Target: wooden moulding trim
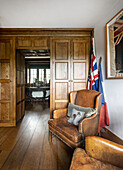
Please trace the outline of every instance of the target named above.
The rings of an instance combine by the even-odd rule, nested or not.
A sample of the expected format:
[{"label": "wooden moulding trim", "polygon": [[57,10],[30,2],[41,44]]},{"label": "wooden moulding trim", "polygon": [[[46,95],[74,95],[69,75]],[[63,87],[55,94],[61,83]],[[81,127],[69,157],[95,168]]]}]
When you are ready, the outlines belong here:
[{"label": "wooden moulding trim", "polygon": [[83,35],[88,36],[92,36],[94,31],[94,28],[0,28],[0,35],[15,36],[34,36],[38,35],[39,37],[39,35],[44,36],[58,36],[62,35],[62,36],[67,34],[67,36],[82,36],[80,35],[85,36]]},{"label": "wooden moulding trim", "polygon": [[0,63],[10,63],[10,59],[0,59]]},{"label": "wooden moulding trim", "polygon": [[23,31],[21,32],[27,31],[25,32],[29,31],[33,31],[32,32],[36,31],[40,31],[38,32],[43,31],[87,31],[85,32],[89,31],[93,31],[95,29],[93,28],[0,28],[0,32],[3,31],[21,31],[19,32]]},{"label": "wooden moulding trim", "polygon": [[0,103],[10,103],[10,100],[0,100]]},{"label": "wooden moulding trim", "polygon": [[15,121],[14,123],[10,123],[6,121],[5,123],[1,122],[3,123],[0,122],[0,127],[11,127],[16,126],[16,125]]},{"label": "wooden moulding trim", "polygon": [[2,79],[1,78],[0,83],[10,83],[12,81],[9,79]]}]

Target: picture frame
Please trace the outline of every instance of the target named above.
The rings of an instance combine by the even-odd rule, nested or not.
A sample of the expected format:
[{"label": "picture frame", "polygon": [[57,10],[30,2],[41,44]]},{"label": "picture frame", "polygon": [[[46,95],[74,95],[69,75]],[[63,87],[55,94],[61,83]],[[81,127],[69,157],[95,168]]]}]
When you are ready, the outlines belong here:
[{"label": "picture frame", "polygon": [[107,79],[119,79],[123,78],[123,9],[121,9],[113,18],[106,23],[106,41],[107,59]]}]

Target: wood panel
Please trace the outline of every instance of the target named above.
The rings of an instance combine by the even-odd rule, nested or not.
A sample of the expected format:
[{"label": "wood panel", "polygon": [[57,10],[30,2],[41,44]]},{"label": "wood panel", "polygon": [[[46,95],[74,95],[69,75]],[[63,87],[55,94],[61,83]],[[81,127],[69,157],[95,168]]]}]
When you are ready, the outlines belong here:
[{"label": "wood panel", "polygon": [[25,101],[22,101],[21,104],[21,118],[24,116],[25,112]]},{"label": "wood panel", "polygon": [[17,103],[17,107],[16,118],[18,122],[21,118],[21,103],[19,103],[18,105]]},{"label": "wood panel", "polygon": [[0,63],[0,71],[1,69],[0,74],[0,79],[10,79],[10,64],[8,63]]},{"label": "wood panel", "polygon": [[87,80],[88,74],[89,63],[90,53],[90,46],[91,38],[89,37],[85,37],[81,38],[77,38],[79,39],[74,38],[71,42],[71,57],[72,55],[71,60],[71,91],[75,90],[79,90],[87,88],[86,87]]},{"label": "wood panel", "polygon": [[20,72],[21,76],[21,83],[19,84],[24,84],[25,79],[24,74],[25,76],[24,71],[22,71]]},{"label": "wood panel", "polygon": [[21,100],[24,100],[25,98],[25,86],[22,86],[21,89]]},{"label": "wood panel", "polygon": [[8,83],[0,83],[0,100],[9,100],[10,98],[10,84]]},{"label": "wood panel", "polygon": [[20,53],[17,52],[16,55],[16,69],[20,70],[21,68],[21,60]]},{"label": "wood panel", "polygon": [[55,102],[55,109],[58,109],[67,108],[68,104],[68,100],[67,102],[61,102],[63,103],[59,102]]},{"label": "wood panel", "polygon": [[7,122],[10,120],[10,110],[11,112],[10,108],[11,110],[10,106],[10,102],[4,103],[5,102],[0,102],[0,122],[4,122],[2,123]]},{"label": "wood panel", "polygon": [[73,85],[73,90],[75,91],[79,90],[86,89],[86,81],[85,83],[81,82],[74,82]]},{"label": "wood panel", "polygon": [[68,80],[68,76],[69,72],[68,67],[68,62],[64,63],[66,62],[63,63],[63,62],[58,63],[60,62],[56,62],[55,65],[56,74],[55,77],[56,75],[55,79],[58,80]]},{"label": "wood panel", "polygon": [[[52,106],[53,110],[57,108],[59,108],[63,106],[66,106],[69,101],[69,99],[68,95],[70,91],[70,81],[69,83],[70,77],[70,41],[69,39],[59,38],[54,37],[52,40],[51,52],[51,56],[53,65],[51,63],[51,67],[53,70],[52,74],[53,82],[52,80],[53,90],[53,98],[51,99],[52,101]],[[52,115],[51,116],[52,118]]]},{"label": "wood panel", "polygon": [[21,87],[17,87],[17,103],[21,101]]},{"label": "wood panel", "polygon": [[1,60],[6,59],[10,59],[10,52],[11,48],[9,42],[4,43],[6,42],[5,41],[1,41],[0,46],[0,59],[3,59]]},{"label": "wood panel", "polygon": [[73,43],[74,43],[73,46],[73,52],[74,50],[73,59],[76,60],[85,60],[86,58],[86,50],[85,46],[86,48],[86,44],[83,40],[77,41],[79,40],[74,40]]},{"label": "wood panel", "polygon": [[16,73],[18,74],[16,74],[17,78],[16,77],[17,81],[17,85],[19,85],[21,82],[21,73],[18,69]]},{"label": "wood panel", "polygon": [[1,38],[0,36],[0,126],[14,126],[16,122],[15,115],[16,110],[15,103],[16,98],[15,95],[15,41],[16,40],[5,37]]},{"label": "wood panel", "polygon": [[32,47],[32,40],[28,39],[19,39],[18,42],[18,47]]},{"label": "wood panel", "polygon": [[16,120],[19,121],[23,116],[25,112],[25,60],[24,56],[22,56],[17,50],[16,61],[16,71],[17,75],[16,73],[17,79],[16,77],[17,82],[17,86],[16,88],[17,94],[16,101],[17,105],[16,114]]},{"label": "wood panel", "polygon": [[46,39],[36,39],[38,40],[34,40],[34,47],[41,47],[39,48],[43,47],[41,48],[45,47],[48,47],[48,40]]},{"label": "wood panel", "polygon": [[55,92],[56,96],[55,97],[56,100],[68,100],[68,83],[58,82],[60,83],[57,82],[55,86]]},{"label": "wood panel", "polygon": [[69,56],[69,45],[70,45],[68,40],[59,40],[57,41],[56,39],[55,44],[55,59],[58,60],[68,60]]},{"label": "wood panel", "polygon": [[36,37],[22,37],[24,36],[17,38],[17,44],[16,42],[17,49],[48,49],[49,47],[49,39],[46,37],[38,37],[40,36]]},{"label": "wood panel", "polygon": [[76,80],[85,80],[86,76],[85,63],[81,62],[74,62],[73,65],[73,79]]}]

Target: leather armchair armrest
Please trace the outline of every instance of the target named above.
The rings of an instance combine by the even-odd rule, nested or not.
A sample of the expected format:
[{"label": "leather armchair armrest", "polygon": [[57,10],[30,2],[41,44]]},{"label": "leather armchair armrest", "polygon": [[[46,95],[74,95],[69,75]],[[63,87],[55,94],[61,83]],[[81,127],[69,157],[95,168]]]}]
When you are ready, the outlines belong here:
[{"label": "leather armchair armrest", "polygon": [[81,134],[82,132],[83,137],[89,136],[93,136],[98,134],[98,128],[100,113],[101,104],[102,100],[102,94],[99,94],[96,99],[95,108],[97,109],[95,113],[96,114],[94,114],[91,116],[87,118],[85,118],[80,121],[78,129]]},{"label": "leather armchair armrest", "polygon": [[113,165],[118,167],[123,168],[123,146],[108,140],[100,137],[94,136],[89,136],[85,138],[85,149],[88,155],[94,158],[104,162],[109,163]]},{"label": "leather armchair armrest", "polygon": [[78,129],[81,134],[82,132],[83,137],[97,135],[98,133],[98,125],[99,115],[96,113],[91,116],[83,119],[82,119],[79,124]]},{"label": "leather armchair armrest", "polygon": [[55,119],[66,116],[67,114],[68,109],[66,108],[62,109],[58,109],[53,111],[53,119]]}]

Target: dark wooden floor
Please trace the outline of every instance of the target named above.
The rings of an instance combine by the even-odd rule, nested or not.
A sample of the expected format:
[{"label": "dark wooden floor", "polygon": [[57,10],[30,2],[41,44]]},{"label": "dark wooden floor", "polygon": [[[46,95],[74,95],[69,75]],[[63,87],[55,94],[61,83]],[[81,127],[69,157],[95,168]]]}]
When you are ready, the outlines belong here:
[{"label": "dark wooden floor", "polygon": [[31,105],[27,105],[25,115],[22,120],[22,121],[18,123],[16,127],[6,128],[0,128],[0,169],[3,170],[19,170],[17,169],[26,170],[68,170],[69,168],[73,152],[73,150],[68,147],[60,141],[55,137],[53,137],[53,139],[52,143],[49,143],[48,138],[48,120],[50,117],[49,109],[47,105],[43,105],[40,103],[36,102]]}]

